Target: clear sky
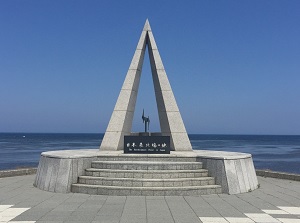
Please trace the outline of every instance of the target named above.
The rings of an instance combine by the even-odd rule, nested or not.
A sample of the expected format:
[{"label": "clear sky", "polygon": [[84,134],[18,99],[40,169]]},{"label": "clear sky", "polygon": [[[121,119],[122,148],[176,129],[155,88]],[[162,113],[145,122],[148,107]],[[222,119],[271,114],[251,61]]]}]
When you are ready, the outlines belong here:
[{"label": "clear sky", "polygon": [[[148,17],[160,53],[188,133],[214,134],[300,134],[300,1],[257,0],[251,1],[148,1],[139,0],[133,1],[91,0],[87,1],[35,0],[10,0],[0,2],[0,132],[56,132],[101,133],[105,131],[133,55],[145,21]],[[133,131],[144,131],[141,116],[143,107],[151,119],[150,130],[159,131],[156,107],[148,55],[145,59],[133,127]]]}]

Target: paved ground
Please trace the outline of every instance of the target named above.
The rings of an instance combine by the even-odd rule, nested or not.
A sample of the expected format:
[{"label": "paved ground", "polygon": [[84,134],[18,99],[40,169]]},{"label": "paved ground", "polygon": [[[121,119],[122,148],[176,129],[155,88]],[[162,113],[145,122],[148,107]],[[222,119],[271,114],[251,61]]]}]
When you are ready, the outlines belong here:
[{"label": "paved ground", "polygon": [[231,222],[235,223],[266,222],[300,223],[300,182],[268,178],[258,177],[261,188],[252,192],[238,195],[226,195],[184,196],[156,197],[148,197],[142,196],[136,197],[88,195],[80,194],[59,194],[42,191],[32,186],[34,179],[34,174],[29,176],[24,176],[0,178],[0,222],[29,222],[83,222],[136,223],[168,223],[174,222],[178,223],[209,222]]}]

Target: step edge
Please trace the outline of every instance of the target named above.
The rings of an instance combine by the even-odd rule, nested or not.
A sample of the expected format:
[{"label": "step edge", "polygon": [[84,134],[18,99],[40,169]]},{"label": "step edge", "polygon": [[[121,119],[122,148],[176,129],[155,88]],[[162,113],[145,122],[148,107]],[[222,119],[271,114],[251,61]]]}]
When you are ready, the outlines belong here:
[{"label": "step edge", "polygon": [[119,181],[117,180],[124,181],[148,181],[159,182],[180,181],[187,181],[191,180],[193,181],[197,181],[201,180],[202,181],[209,180],[213,180],[216,178],[212,177],[203,177],[185,178],[167,178],[163,179],[157,178],[114,178],[104,177],[86,176],[80,176],[77,178],[93,180],[98,180],[115,181],[113,180]]},{"label": "step edge", "polygon": [[92,164],[104,163],[107,164],[140,164],[145,165],[145,164],[149,165],[153,164],[164,165],[173,164],[171,165],[178,164],[182,164],[184,165],[189,164],[193,165],[194,164],[202,164],[202,162],[180,162],[174,161],[174,162],[156,161],[92,161]]},{"label": "step edge", "polygon": [[90,188],[99,188],[108,189],[127,190],[184,190],[203,189],[209,189],[222,188],[220,187],[222,186],[213,184],[211,185],[195,186],[191,186],[173,187],[129,187],[115,186],[99,185],[95,185],[83,184],[75,183],[71,185],[73,186]]},{"label": "step edge", "polygon": [[208,172],[208,170],[202,168],[194,170],[185,169],[181,170],[135,170],[117,169],[105,169],[91,168],[87,168],[86,171],[97,172],[130,172],[143,172],[147,173],[151,172],[164,173],[164,172],[169,173],[174,173],[183,172],[181,173],[190,172]]}]

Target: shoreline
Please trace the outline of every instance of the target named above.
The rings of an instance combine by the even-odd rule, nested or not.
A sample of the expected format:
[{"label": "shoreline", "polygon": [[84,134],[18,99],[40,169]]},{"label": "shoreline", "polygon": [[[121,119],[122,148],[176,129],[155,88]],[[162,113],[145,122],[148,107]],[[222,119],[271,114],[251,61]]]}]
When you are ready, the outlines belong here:
[{"label": "shoreline", "polygon": [[[258,176],[272,178],[289,180],[296,181],[300,181],[300,174],[289,173],[285,172],[280,172],[269,170],[260,170],[256,169],[256,175]],[[16,176],[31,175],[36,174],[38,168],[32,167],[28,168],[22,168],[6,170],[0,170],[0,178],[12,177]]]},{"label": "shoreline", "polygon": [[280,172],[269,170],[257,170],[256,168],[256,174],[257,176],[273,178],[289,180],[298,181],[300,181],[300,174],[289,173],[285,172]]},{"label": "shoreline", "polygon": [[6,170],[0,170],[0,178],[11,177],[17,176],[30,175],[36,174],[37,170],[37,168],[33,167],[29,167],[31,168],[22,168]]}]

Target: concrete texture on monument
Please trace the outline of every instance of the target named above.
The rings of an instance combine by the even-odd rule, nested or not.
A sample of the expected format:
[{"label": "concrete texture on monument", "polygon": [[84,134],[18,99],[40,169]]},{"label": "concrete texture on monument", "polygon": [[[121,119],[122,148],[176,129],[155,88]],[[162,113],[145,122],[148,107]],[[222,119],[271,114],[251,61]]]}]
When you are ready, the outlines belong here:
[{"label": "concrete texture on monument", "polygon": [[[138,156],[123,154],[120,153],[117,157],[113,156],[106,156],[97,161],[92,162],[92,167],[86,171],[86,177],[82,177],[79,184],[73,184],[74,192],[91,193],[97,188],[97,193],[120,195],[162,195],[166,196],[173,195],[197,195],[215,193],[220,193],[218,185],[221,185],[222,193],[237,194],[251,191],[257,188],[258,184],[254,169],[252,158],[250,154],[215,151],[195,151],[193,152],[173,152],[169,155],[152,155]],[[96,177],[109,177],[104,180]],[[103,168],[108,168],[109,171],[103,171]],[[98,173],[96,169],[102,170]]]},{"label": "concrete texture on monument", "polygon": [[184,124],[168,79],[156,44],[148,20],[147,20],[145,24],[135,52],[117,101],[112,115],[100,147],[101,150],[123,150],[124,136],[131,135],[131,130],[136,101],[140,79],[146,46],[148,47],[150,62],[155,93],[161,131],[162,135],[171,137],[171,149],[177,151],[191,151],[192,149]]},{"label": "concrete texture on monument", "polygon": [[196,161],[196,157],[192,156],[162,155],[152,155],[152,154],[129,156],[126,154],[121,154],[118,156],[106,156],[92,162],[91,168],[87,169],[85,176],[80,176],[78,183],[72,184],[72,192],[79,193],[114,195],[133,195],[152,196],[159,195],[163,196],[176,195],[190,195],[213,194],[222,192],[221,186],[215,184],[214,177],[207,177],[207,171],[202,169],[202,163]]},{"label": "concrete texture on monument", "polygon": [[234,152],[212,151],[199,150],[194,152],[200,155],[197,156],[197,160],[203,162],[203,167],[209,171],[209,175],[216,178],[216,184],[221,185],[224,193],[232,194],[236,194],[248,192],[254,190],[258,188],[258,184],[257,177],[255,171],[251,154],[239,153]]},{"label": "concrete texture on monument", "polygon": [[36,187],[43,190],[52,192],[67,193],[71,191],[71,185],[77,182],[79,176],[84,174],[85,170],[91,166],[91,162],[96,159],[98,150],[63,150],[61,151],[56,151],[42,152],[41,156],[34,185]]},{"label": "concrete texture on monument", "polygon": [[131,131],[132,123],[138,90],[144,57],[146,44],[146,31],[143,31],[137,46],[137,48],[133,57],[128,71],[122,87],[109,123],[107,128],[103,139],[101,145],[101,150],[118,150],[123,149],[124,137],[126,135],[130,135]]},{"label": "concrete texture on monument", "polygon": [[[100,151],[96,149],[92,150],[69,150],[44,152],[41,156],[34,185],[40,189],[53,192],[67,193],[72,192],[122,195],[126,193],[129,195],[153,195],[157,194],[164,195],[194,195],[216,193],[238,194],[251,191],[257,188],[258,184],[251,155],[243,153],[215,151],[197,150],[189,152],[181,152],[172,151],[171,154],[124,154],[123,151]],[[145,189],[135,188],[140,186],[138,185],[149,186]],[[90,184],[83,184],[85,179]],[[121,181],[126,188],[121,188]],[[80,183],[77,181],[80,176]]]},{"label": "concrete texture on monument", "polygon": [[171,147],[176,151],[187,151],[192,149],[183,121],[176,102],[174,95],[166,74],[159,52],[153,35],[149,25],[148,37],[149,43],[148,49],[153,80],[158,111],[162,135],[171,135]]}]

